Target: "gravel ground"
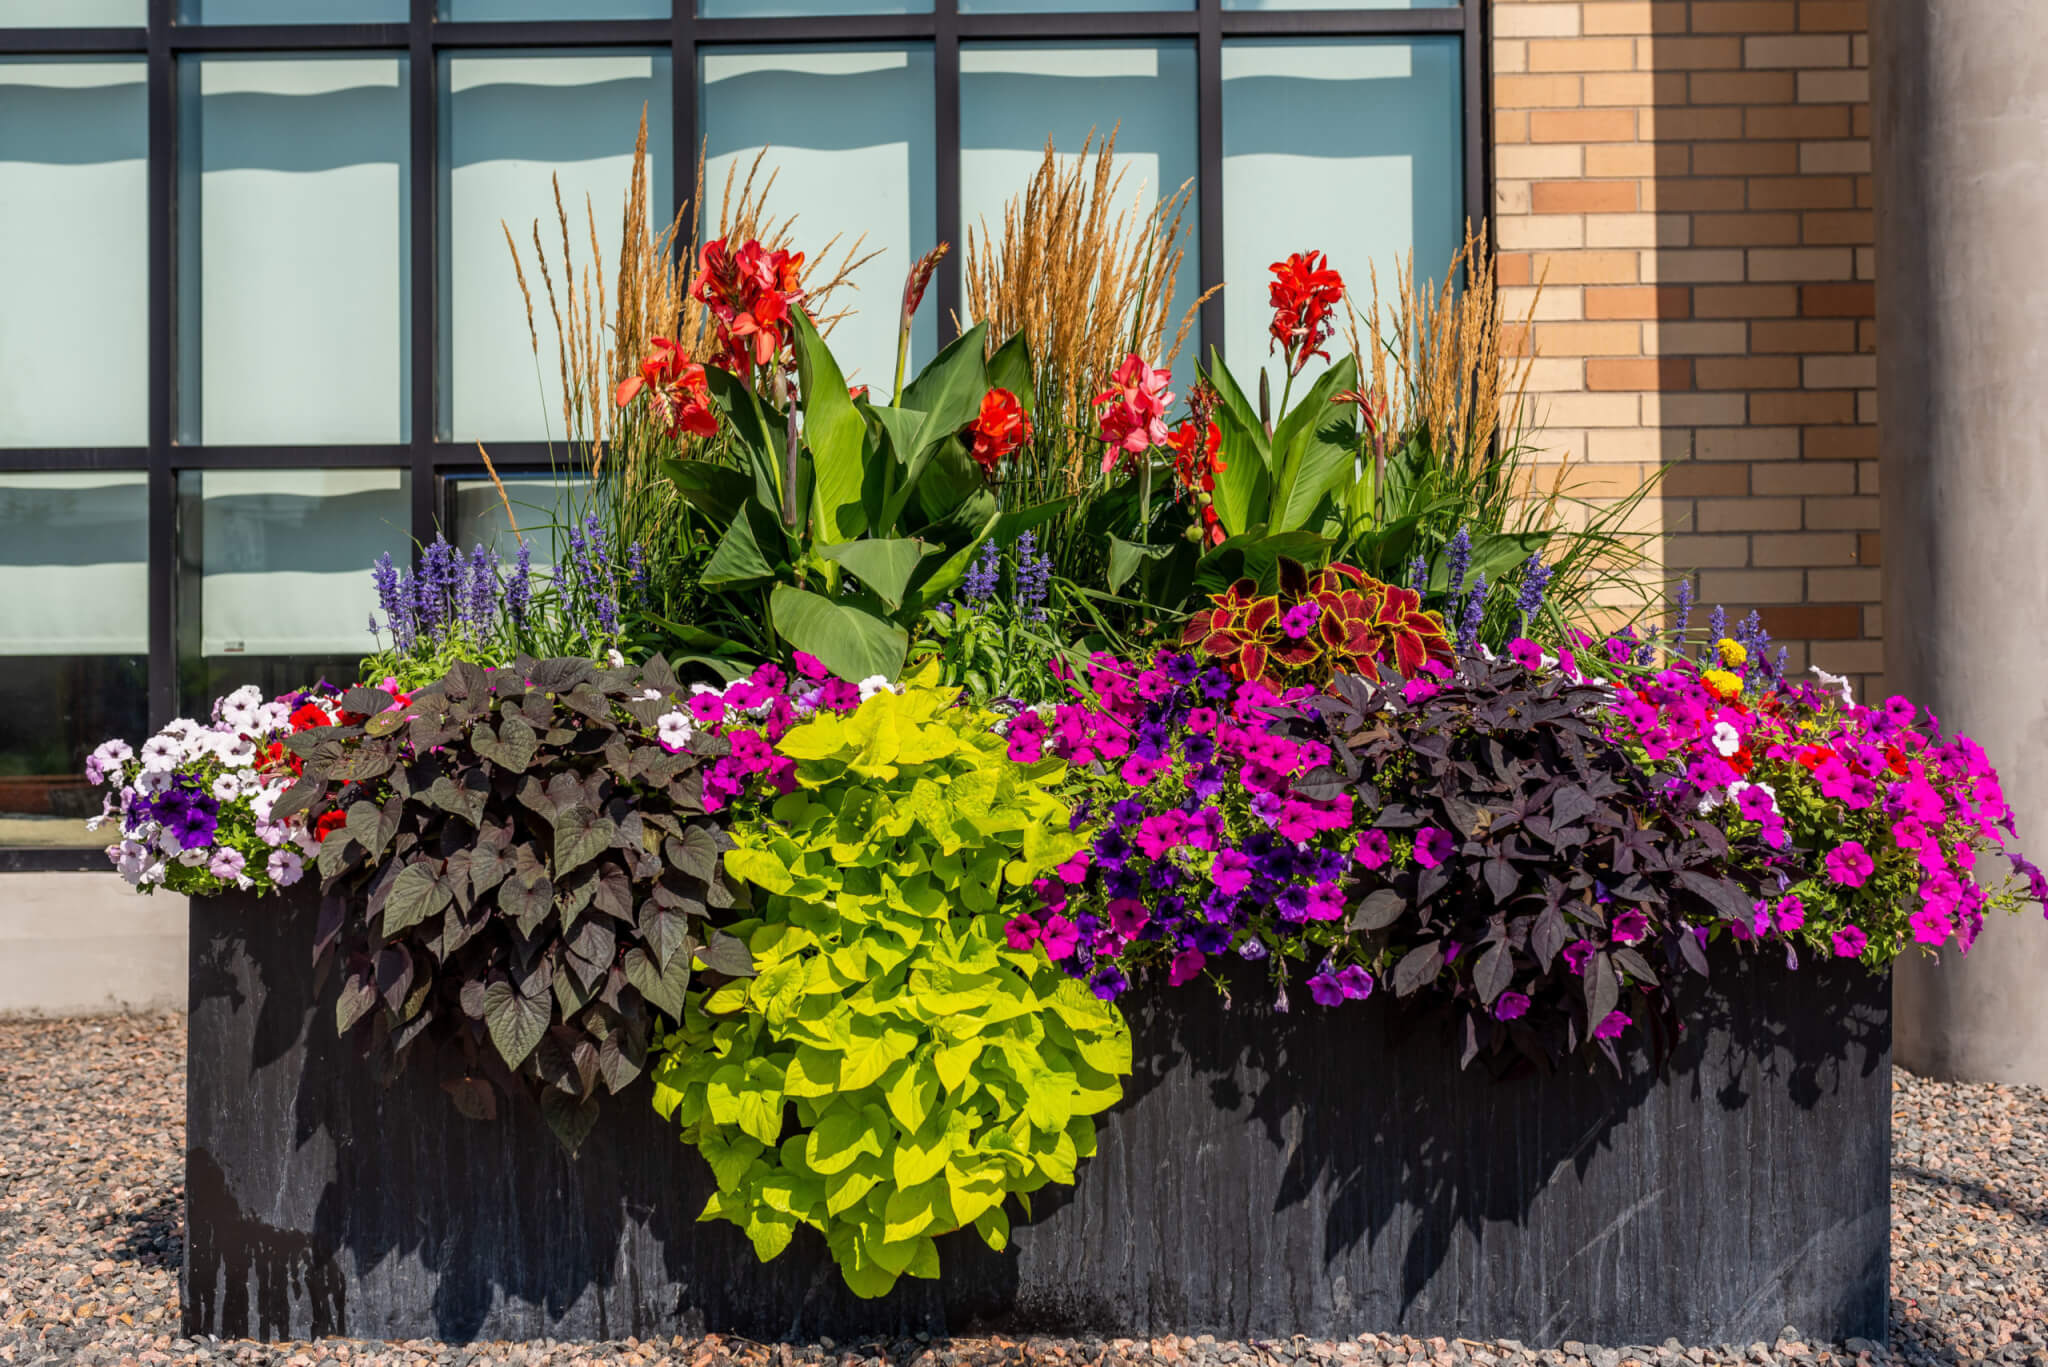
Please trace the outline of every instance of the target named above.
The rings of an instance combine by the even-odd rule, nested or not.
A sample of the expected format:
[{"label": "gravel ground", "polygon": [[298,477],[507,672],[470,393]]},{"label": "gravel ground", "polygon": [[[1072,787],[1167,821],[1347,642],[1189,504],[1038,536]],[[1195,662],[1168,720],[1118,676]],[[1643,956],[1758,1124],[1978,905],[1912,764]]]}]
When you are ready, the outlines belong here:
[{"label": "gravel ground", "polygon": [[0,1310],[0,1364],[110,1363],[389,1364],[673,1364],[683,1367],[736,1363],[757,1367],[964,1367],[968,1364],[1167,1363],[1192,1367],[1367,1367],[1375,1363],[1565,1364],[1607,1367],[1724,1363],[2048,1364],[2048,1096],[2028,1088],[1943,1085],[1896,1073],[1890,1354],[1857,1340],[1845,1345],[1806,1343],[1790,1326],[1771,1344],[1605,1348],[1576,1344],[1536,1353],[1512,1344],[1375,1336],[1339,1343],[1288,1342],[997,1340],[766,1346],[730,1339],[473,1345],[344,1341],[278,1345],[182,1339],[179,1335],[183,1020],[168,1016],[0,1024]]}]

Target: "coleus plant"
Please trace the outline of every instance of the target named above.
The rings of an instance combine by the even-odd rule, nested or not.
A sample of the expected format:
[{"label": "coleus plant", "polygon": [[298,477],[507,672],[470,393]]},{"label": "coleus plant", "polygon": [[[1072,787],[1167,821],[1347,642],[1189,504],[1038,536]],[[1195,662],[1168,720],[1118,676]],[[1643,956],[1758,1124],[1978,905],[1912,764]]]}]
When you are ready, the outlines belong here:
[{"label": "coleus plant", "polygon": [[1278,591],[1262,594],[1253,579],[1240,580],[1191,616],[1183,631],[1182,643],[1241,679],[1258,679],[1277,685],[1325,682],[1336,673],[1377,674],[1382,663],[1408,678],[1430,662],[1449,663],[1453,647],[1440,615],[1422,610],[1417,592],[1379,581],[1347,564],[1333,563],[1311,574],[1298,562],[1283,556],[1277,560]]},{"label": "coleus plant", "polygon": [[275,806],[275,820],[307,810],[324,834],[317,857],[325,895],[314,944],[315,959],[341,972],[336,1027],[357,1035],[393,1074],[423,1035],[436,1035],[461,1056],[443,1084],[463,1115],[494,1118],[500,1089],[534,1092],[553,1131],[572,1152],[595,1123],[601,1094],[619,1092],[640,1075],[661,1018],[679,1019],[693,982],[721,983],[752,972],[746,947],[714,925],[740,914],[720,860],[731,842],[704,809],[702,769],[727,752],[727,741],[691,727],[683,710],[690,694],[660,657],[633,668],[600,669],[581,659],[520,660],[493,670],[464,662],[396,707],[382,690],[352,689],[339,704],[362,721],[295,733],[286,742],[303,773]]}]

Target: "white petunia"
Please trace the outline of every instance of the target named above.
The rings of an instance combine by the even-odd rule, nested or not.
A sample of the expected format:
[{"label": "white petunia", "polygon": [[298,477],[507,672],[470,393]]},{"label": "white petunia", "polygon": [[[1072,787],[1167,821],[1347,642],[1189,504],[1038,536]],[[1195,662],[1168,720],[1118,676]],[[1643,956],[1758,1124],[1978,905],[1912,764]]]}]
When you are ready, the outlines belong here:
[{"label": "white petunia", "polygon": [[92,758],[98,760],[102,767],[109,769],[124,763],[133,757],[134,753],[132,749],[124,740],[112,739],[104,742],[92,752]]},{"label": "white petunia", "polygon": [[163,733],[145,742],[142,748],[140,758],[144,773],[167,773],[176,767],[181,757],[181,746],[179,740]]},{"label": "white petunia", "polygon": [[694,731],[693,721],[687,713],[680,711],[673,711],[658,717],[656,724],[657,734],[660,744],[671,753],[679,751],[688,746]]},{"label": "white petunia", "polygon": [[173,774],[169,768],[162,769],[146,769],[138,775],[134,781],[135,790],[145,796],[150,797],[158,796],[169,788],[173,780]]},{"label": "white petunia", "polygon": [[[282,786],[273,785],[253,788],[250,799],[250,807],[255,820],[260,824],[269,821],[273,810],[284,790]],[[280,842],[273,841],[269,843],[275,844]]]},{"label": "white petunia", "polygon": [[258,733],[266,735],[289,728],[290,708],[281,702],[273,701],[265,704],[258,710],[256,729]]},{"label": "white petunia", "polygon": [[157,845],[164,855],[175,858],[185,852],[185,848],[173,829],[165,826],[156,837]]},{"label": "white petunia", "polygon": [[609,663],[613,669],[624,668],[626,662],[621,652],[615,648],[607,649],[606,656]]},{"label": "white petunia", "polygon": [[1811,666],[1810,671],[1818,677],[1827,687],[1838,689],[1845,705],[1853,706],[1855,701],[1852,686],[1847,677],[1831,673],[1817,666]]},{"label": "white petunia", "polygon": [[865,702],[880,692],[886,691],[895,692],[895,689],[883,675],[876,674],[860,680],[857,685],[860,701]]},{"label": "white petunia", "polygon": [[657,701],[661,699],[662,695],[658,689],[649,688],[642,691],[637,695],[639,701]]},{"label": "white petunia", "polygon": [[1712,734],[1712,743],[1717,753],[1724,757],[1731,757],[1741,749],[1741,737],[1737,729],[1731,724],[1725,721],[1717,721]]},{"label": "white petunia", "polygon": [[303,859],[295,850],[279,849],[269,855],[266,868],[271,879],[280,887],[289,887],[301,880],[304,868]]},{"label": "white petunia", "polygon": [[212,850],[207,847],[196,847],[182,851],[176,856],[177,862],[188,867],[198,867],[207,864],[212,856]]},{"label": "white petunia", "polygon": [[239,799],[244,792],[241,777],[233,770],[217,776],[209,787],[214,798],[223,803],[231,803]]},{"label": "white petunia", "polygon": [[138,886],[148,886],[162,881],[165,875],[166,867],[164,861],[159,860],[146,865],[142,870],[137,880]]}]

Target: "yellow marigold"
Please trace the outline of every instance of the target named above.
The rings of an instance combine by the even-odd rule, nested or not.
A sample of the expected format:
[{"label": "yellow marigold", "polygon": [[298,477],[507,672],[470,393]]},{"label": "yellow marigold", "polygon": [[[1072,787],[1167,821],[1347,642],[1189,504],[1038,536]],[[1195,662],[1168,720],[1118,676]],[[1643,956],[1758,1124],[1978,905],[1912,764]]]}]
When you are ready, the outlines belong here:
[{"label": "yellow marigold", "polygon": [[1722,638],[1715,644],[1721,662],[1731,669],[1739,668],[1746,663],[1747,656],[1746,647],[1731,638]]},{"label": "yellow marigold", "polygon": [[1727,670],[1714,669],[1703,671],[1701,678],[1708,689],[1724,701],[1735,699],[1741,695],[1743,688],[1743,681],[1741,677]]}]

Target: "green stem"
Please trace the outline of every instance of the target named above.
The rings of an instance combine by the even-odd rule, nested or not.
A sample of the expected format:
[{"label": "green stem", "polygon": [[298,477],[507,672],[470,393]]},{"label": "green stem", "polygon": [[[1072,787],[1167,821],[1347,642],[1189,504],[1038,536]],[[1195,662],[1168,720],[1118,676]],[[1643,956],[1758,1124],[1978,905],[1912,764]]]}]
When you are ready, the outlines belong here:
[{"label": "green stem", "polygon": [[899,343],[897,352],[894,376],[894,383],[890,398],[890,404],[900,406],[911,333],[911,321],[906,318],[899,332]]},{"label": "green stem", "polygon": [[1140,486],[1139,519],[1137,528],[1139,544],[1149,544],[1149,516],[1152,480],[1152,461],[1150,448],[1140,458]]}]

